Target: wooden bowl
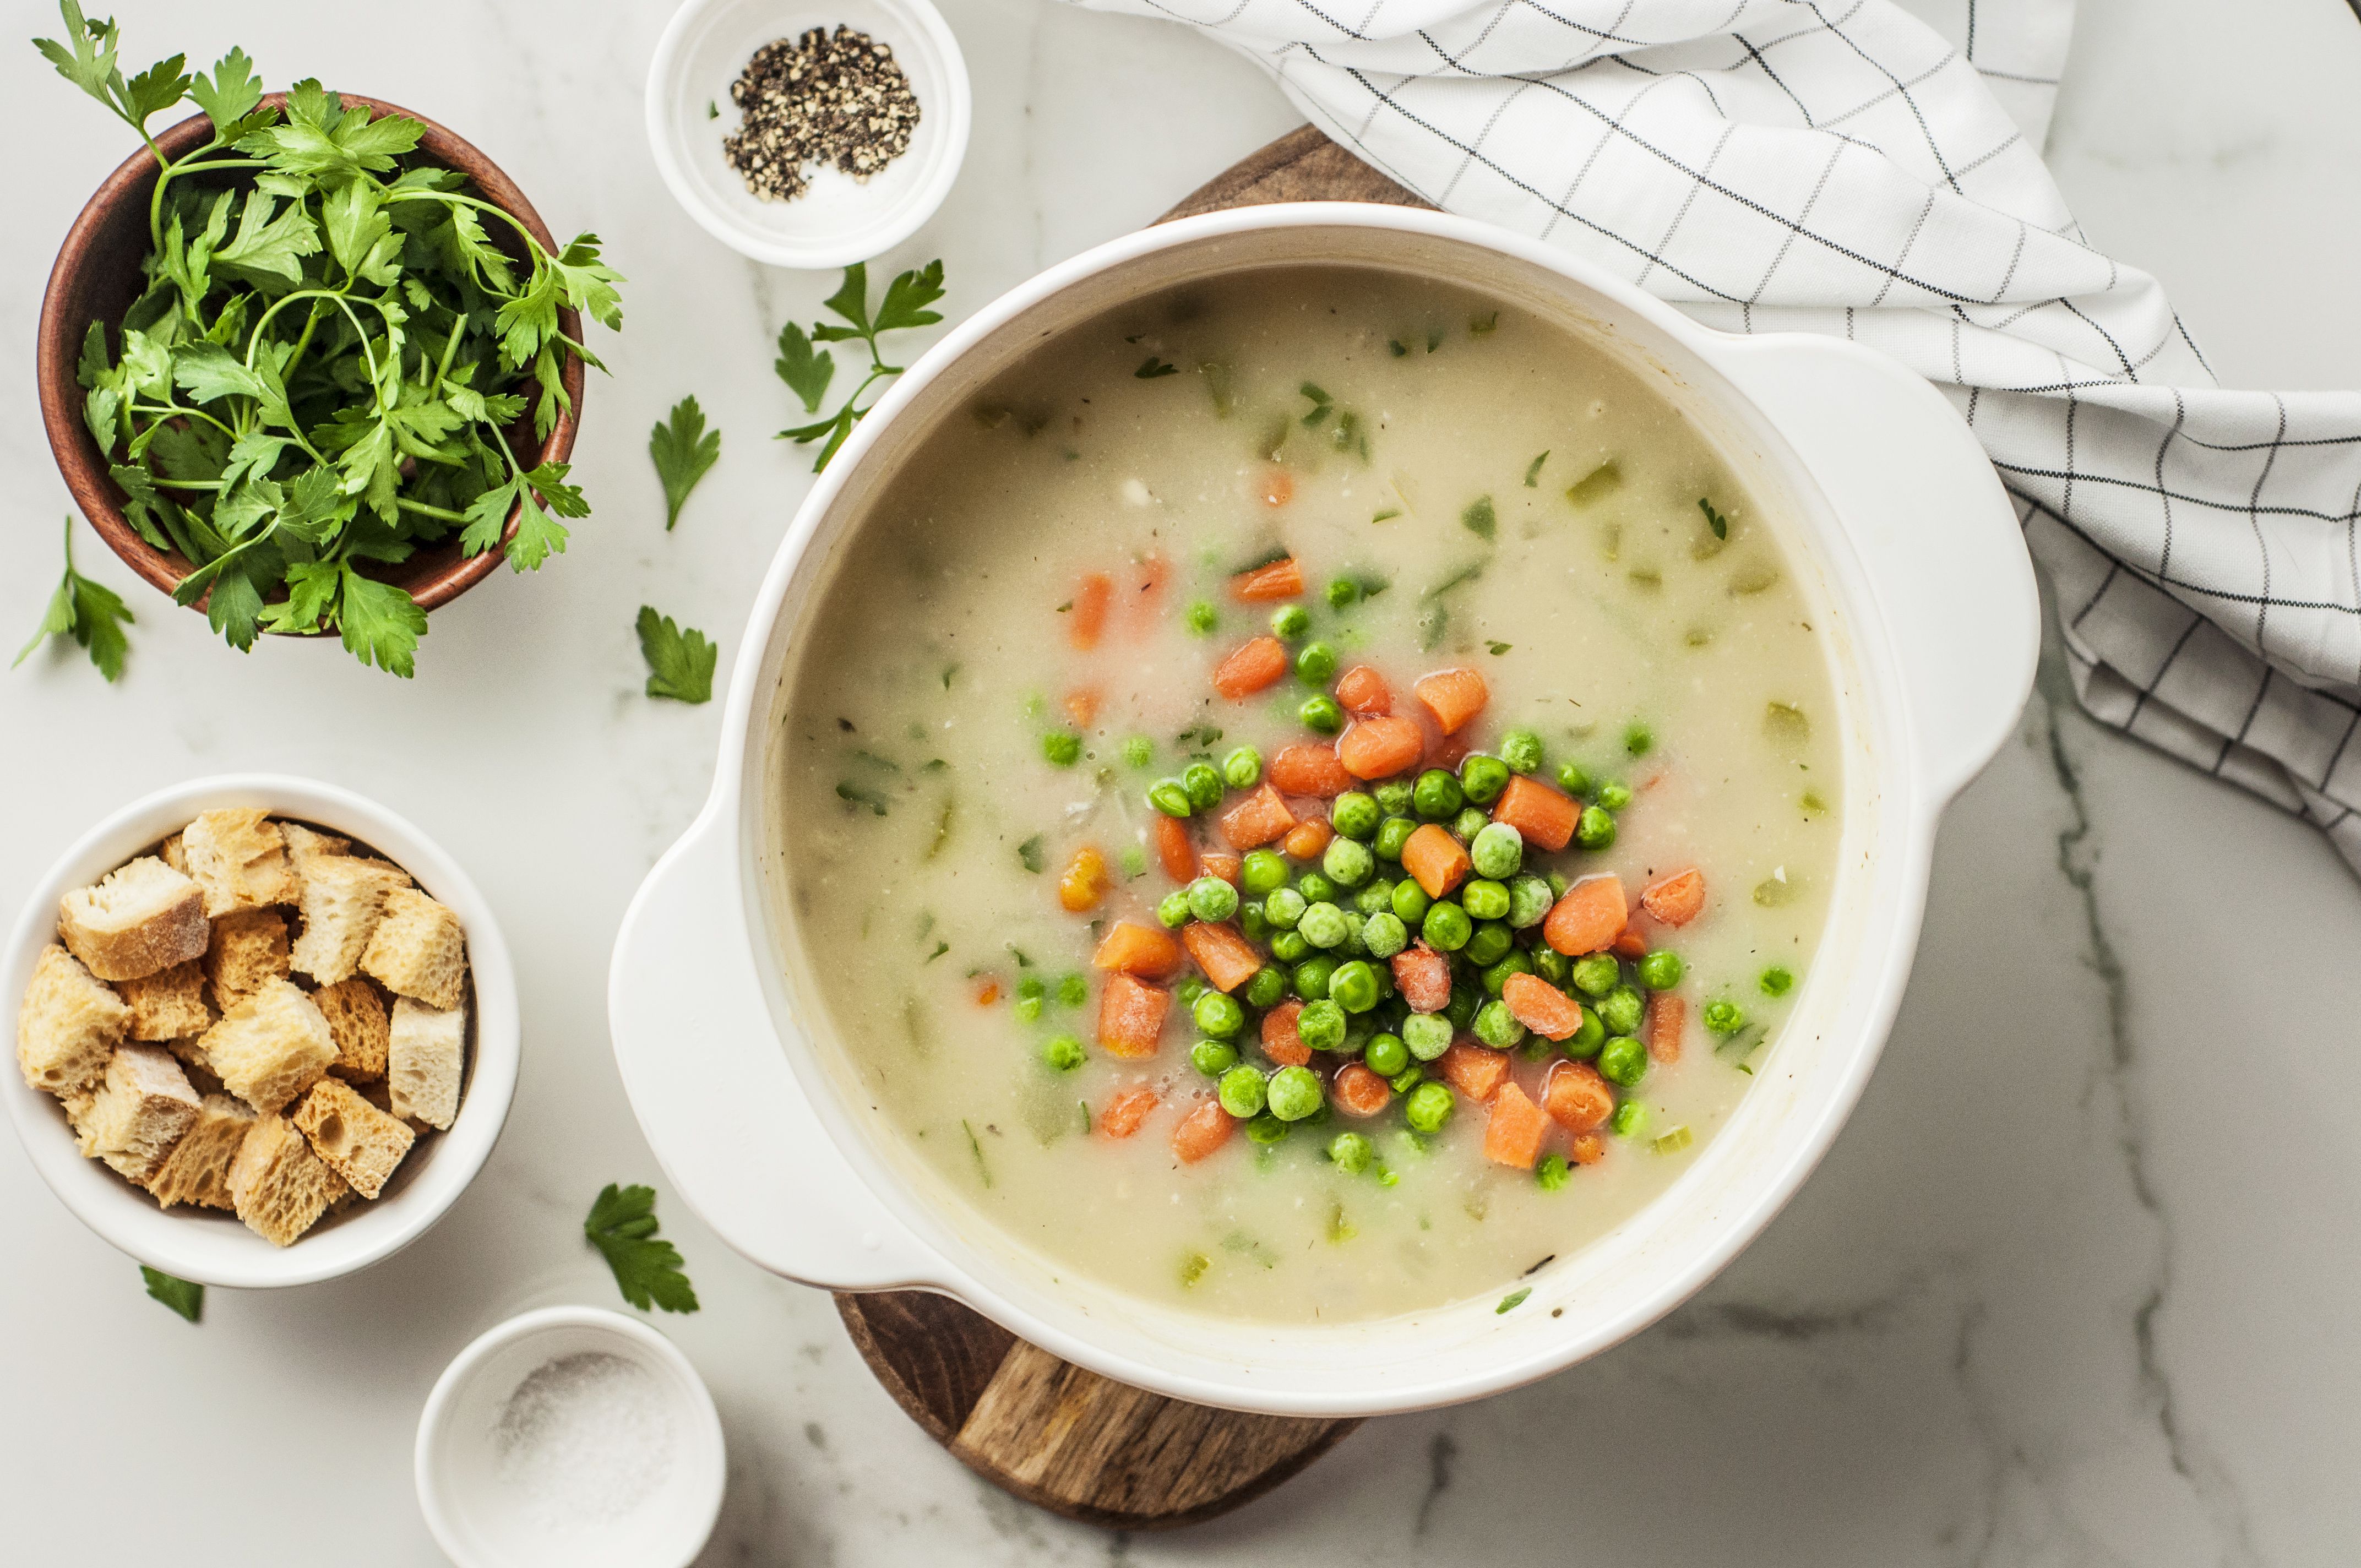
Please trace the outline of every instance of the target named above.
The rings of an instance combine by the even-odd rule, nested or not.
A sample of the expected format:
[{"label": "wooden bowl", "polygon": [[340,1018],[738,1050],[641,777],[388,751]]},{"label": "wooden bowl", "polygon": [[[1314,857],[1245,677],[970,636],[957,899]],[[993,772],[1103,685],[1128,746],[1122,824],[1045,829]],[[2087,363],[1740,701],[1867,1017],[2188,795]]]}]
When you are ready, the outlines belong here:
[{"label": "wooden bowl", "polygon": [[[148,249],[148,205],[159,168],[143,147],[110,175],[82,211],[58,255],[45,293],[38,335],[37,370],[43,424],[63,478],[80,510],[116,554],[149,583],[169,595],[195,565],[175,551],[159,550],[141,538],[122,510],[124,497],[82,417],[84,393],[76,378],[77,360],[91,322],[106,323],[112,350],[120,352],[120,323],[145,286],[140,266]],[[511,214],[553,255],[560,247],[516,183],[478,149],[436,122],[384,101],[346,93],[344,104],[368,107],[374,117],[401,115],[425,126],[418,148],[429,160],[465,174],[479,195]],[[518,526],[521,508],[511,510],[500,548],[465,556],[456,533],[423,547],[399,565],[366,565],[367,575],[404,588],[421,608],[431,611],[478,583],[494,569]],[[545,440],[534,436],[529,411],[506,433],[524,466],[567,457],[575,443],[585,384],[583,361],[568,353],[560,378],[573,407],[562,410]],[[212,134],[209,119],[200,115],[176,124],[155,138],[166,158],[180,158],[202,145]],[[577,312],[560,310],[560,330],[578,343],[583,332]],[[284,108],[285,93],[271,93],[262,103]]]}]

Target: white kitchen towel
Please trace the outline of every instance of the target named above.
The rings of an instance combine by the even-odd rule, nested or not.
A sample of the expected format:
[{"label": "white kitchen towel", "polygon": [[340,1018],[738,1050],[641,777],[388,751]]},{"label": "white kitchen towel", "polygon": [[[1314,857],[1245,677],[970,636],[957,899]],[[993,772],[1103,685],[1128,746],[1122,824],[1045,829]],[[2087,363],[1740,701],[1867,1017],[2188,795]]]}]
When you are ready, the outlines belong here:
[{"label": "white kitchen towel", "polygon": [[2038,152],[2072,22],[2066,0],[1081,0],[1086,5],[1186,22],[1261,60],[1314,125],[1436,205],[1565,246],[1728,331],[1821,331],[1879,347],[1941,386],[1971,423],[2017,503],[2035,557],[2048,570],[2077,690],[2093,715],[2310,818],[2361,869],[2361,393],[2224,391],[2154,279],[2085,244]]}]

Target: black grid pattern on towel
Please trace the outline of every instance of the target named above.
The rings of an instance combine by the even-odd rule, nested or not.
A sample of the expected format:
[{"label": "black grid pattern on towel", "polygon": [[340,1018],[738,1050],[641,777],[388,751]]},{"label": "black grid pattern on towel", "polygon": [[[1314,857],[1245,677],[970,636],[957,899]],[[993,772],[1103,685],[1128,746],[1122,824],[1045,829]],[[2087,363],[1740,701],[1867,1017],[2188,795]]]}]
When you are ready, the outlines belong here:
[{"label": "black grid pattern on towel", "polygon": [[2224,390],[2153,279],[2087,246],[2038,154],[2072,18],[2065,0],[1084,0],[1190,23],[1259,59],[1320,128],[1435,204],[1563,246],[1730,332],[1827,332],[1885,351],[1942,387],[1971,424],[2020,506],[2030,548],[2057,585],[2078,694],[2094,716],[2315,821],[2361,870],[2361,393]]}]

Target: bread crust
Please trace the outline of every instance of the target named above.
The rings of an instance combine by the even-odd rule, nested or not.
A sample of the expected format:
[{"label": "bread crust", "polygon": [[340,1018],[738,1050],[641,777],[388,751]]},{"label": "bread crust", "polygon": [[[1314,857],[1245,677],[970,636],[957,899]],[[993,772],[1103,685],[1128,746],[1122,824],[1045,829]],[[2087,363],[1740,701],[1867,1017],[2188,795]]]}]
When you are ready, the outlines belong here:
[{"label": "bread crust", "polygon": [[187,826],[180,837],[189,873],[203,889],[206,913],[212,916],[295,902],[297,883],[280,826],[257,808],[225,808],[203,813]]},{"label": "bread crust", "polygon": [[28,1086],[60,1096],[93,1091],[102,1079],[115,1049],[125,1040],[132,1012],[116,993],[97,981],[83,965],[62,947],[51,945],[40,952],[22,1000],[17,1024],[17,1060]]},{"label": "bread crust", "polygon": [[287,979],[273,978],[224,1015],[198,1042],[211,1068],[231,1091],[266,1115],[277,1113],[320,1078],[337,1053],[327,1023],[310,997]]},{"label": "bread crust", "polygon": [[361,969],[398,995],[409,996],[443,1011],[459,1006],[464,998],[467,968],[465,933],[454,912],[416,888],[399,888],[387,894],[381,916],[361,960]]},{"label": "bread crust", "polygon": [[204,1000],[204,976],[200,960],[189,960],[141,979],[118,982],[115,989],[130,1010],[129,1038],[140,1042],[161,1043],[199,1036],[212,1024],[214,1014]]},{"label": "bread crust", "polygon": [[227,1211],[235,1208],[228,1186],[229,1170],[246,1135],[258,1118],[255,1111],[232,1096],[218,1092],[204,1093],[192,1125],[144,1185],[163,1208],[183,1203]]},{"label": "bread crust", "polygon": [[346,1183],[311,1151],[310,1146],[285,1117],[274,1113],[258,1116],[244,1135],[225,1180],[235,1211],[247,1226],[277,1246],[287,1247],[307,1232],[332,1202],[348,1190]]},{"label": "bread crust", "polygon": [[417,1135],[400,1120],[377,1108],[340,1080],[331,1078],[319,1080],[298,1104],[291,1121],[311,1145],[313,1152],[364,1199],[376,1200],[413,1144]]},{"label": "bread crust", "polygon": [[154,857],[139,857],[116,869],[95,884],[68,893],[60,902],[59,931],[65,945],[98,980],[115,981],[143,978],[203,954],[209,932],[203,891],[196,883]]}]

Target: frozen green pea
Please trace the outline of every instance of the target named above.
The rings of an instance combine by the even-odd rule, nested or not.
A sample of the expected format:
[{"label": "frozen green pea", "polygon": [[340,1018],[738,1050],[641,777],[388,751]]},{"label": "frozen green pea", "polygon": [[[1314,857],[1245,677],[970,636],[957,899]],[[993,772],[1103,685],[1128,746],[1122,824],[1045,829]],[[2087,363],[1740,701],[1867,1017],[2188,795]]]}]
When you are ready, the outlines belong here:
[{"label": "frozen green pea", "polygon": [[1626,1100],[1618,1106],[1609,1122],[1611,1131],[1619,1136],[1634,1136],[1642,1132],[1647,1125],[1647,1115],[1643,1105],[1636,1100]]},{"label": "frozen green pea", "polygon": [[1284,1139],[1292,1131],[1292,1124],[1268,1113],[1256,1116],[1247,1122],[1244,1129],[1245,1134],[1250,1142],[1262,1146],[1273,1146]]},{"label": "frozen green pea", "polygon": [[1581,1021],[1576,1032],[1560,1043],[1560,1049],[1567,1057],[1576,1059],[1587,1059],[1596,1056],[1601,1048],[1607,1036],[1605,1027],[1592,1009],[1587,1006],[1580,1009]]},{"label": "frozen green pea", "polygon": [[1199,762],[1187,766],[1181,776],[1181,783],[1193,810],[1207,811],[1220,806],[1225,790],[1220,774],[1210,763]]},{"label": "frozen green pea", "polygon": [[1191,1061],[1193,1068],[1205,1076],[1218,1080],[1237,1063],[1238,1057],[1236,1049],[1225,1040],[1207,1038],[1197,1041],[1191,1050]]},{"label": "frozen green pea", "polygon": [[1267,1009],[1276,1005],[1286,997],[1290,989],[1290,975],[1276,965],[1265,964],[1251,977],[1245,989],[1246,1003],[1258,1009]]},{"label": "frozen green pea", "polygon": [[1366,960],[1354,959],[1340,966],[1331,975],[1328,998],[1348,1014],[1365,1013],[1376,1006],[1380,997],[1380,987],[1375,971]]},{"label": "frozen green pea", "polygon": [[1295,667],[1298,679],[1307,685],[1323,687],[1333,679],[1336,672],[1337,660],[1334,649],[1325,642],[1314,641],[1306,645],[1298,655]]},{"label": "frozen green pea", "polygon": [[1187,899],[1191,913],[1198,919],[1209,922],[1219,922],[1226,919],[1235,913],[1239,904],[1238,891],[1224,879],[1209,875],[1197,878],[1187,889]]},{"label": "frozen green pea", "polygon": [[1278,853],[1267,849],[1257,849],[1247,852],[1242,859],[1240,869],[1241,881],[1246,893],[1251,896],[1261,897],[1284,887],[1290,872],[1284,859]]},{"label": "frozen green pea", "polygon": [[1165,816],[1185,819],[1192,814],[1194,808],[1186,787],[1180,779],[1165,779],[1151,786],[1147,795],[1147,799],[1151,807]]},{"label": "frozen green pea", "polygon": [[1419,775],[1413,789],[1413,808],[1419,817],[1431,820],[1440,821],[1455,817],[1465,804],[1465,795],[1459,781],[1449,772],[1440,769],[1429,769]]},{"label": "frozen green pea", "polygon": [[1363,1058],[1365,1066],[1381,1077],[1390,1080],[1407,1069],[1411,1059],[1405,1042],[1397,1035],[1389,1032],[1374,1035],[1365,1047]]},{"label": "frozen green pea", "polygon": [[1397,863],[1400,859],[1403,848],[1419,825],[1413,818],[1400,816],[1389,816],[1380,823],[1374,839],[1373,849],[1378,859]]},{"label": "frozen green pea", "polygon": [[1338,733],[1344,726],[1344,716],[1340,706],[1334,697],[1323,693],[1306,697],[1299,707],[1299,719],[1307,728],[1318,733],[1331,735]]},{"label": "frozen green pea", "polygon": [[1362,591],[1359,584],[1350,578],[1340,577],[1330,580],[1325,588],[1325,597],[1332,609],[1342,610],[1361,598]]},{"label": "frozen green pea", "polygon": [[1469,852],[1475,870],[1480,877],[1504,882],[1521,872],[1523,857],[1523,840],[1519,829],[1507,822],[1488,822],[1470,840]]},{"label": "frozen green pea", "polygon": [[1611,812],[1622,810],[1629,806],[1633,797],[1630,786],[1621,781],[1611,781],[1599,787],[1596,804]]},{"label": "frozen green pea", "polygon": [[1381,959],[1389,959],[1405,949],[1408,944],[1408,932],[1404,922],[1389,910],[1369,916],[1362,929],[1362,942],[1371,957]]},{"label": "frozen green pea", "polygon": [[1511,902],[1509,890],[1502,883],[1478,877],[1465,883],[1459,890],[1459,902],[1470,917],[1479,920],[1495,920],[1503,918],[1509,913]]},{"label": "frozen green pea", "polygon": [[1546,880],[1530,873],[1515,876],[1509,883],[1510,905],[1506,919],[1514,929],[1527,929],[1543,922],[1555,902]]},{"label": "frozen green pea", "polygon": [[1407,877],[1394,885],[1391,902],[1393,914],[1407,925],[1422,923],[1433,902],[1415,880]]},{"label": "frozen green pea", "polygon": [[1222,773],[1224,783],[1232,789],[1247,790],[1254,788],[1260,780],[1264,762],[1257,750],[1250,745],[1242,745],[1234,749],[1225,756],[1222,764]]},{"label": "frozen green pea", "polygon": [[1392,883],[1379,876],[1360,887],[1354,896],[1353,907],[1366,916],[1389,911],[1391,906]]},{"label": "frozen green pea", "polygon": [[1042,737],[1041,747],[1044,758],[1057,767],[1071,766],[1081,757],[1082,742],[1080,736],[1065,731],[1049,731]]},{"label": "frozen green pea", "polygon": [[1268,945],[1272,958],[1281,963],[1292,964],[1306,959],[1312,949],[1297,930],[1290,929],[1274,930]]},{"label": "frozen green pea", "polygon": [[1253,943],[1267,944],[1273,930],[1265,916],[1260,902],[1242,903],[1237,917],[1241,932]]},{"label": "frozen green pea", "polygon": [[1396,1095],[1405,1095],[1426,1079],[1422,1067],[1413,1063],[1403,1071],[1389,1080],[1389,1087]]},{"label": "frozen green pea", "polygon": [[1601,1076],[1617,1086],[1629,1088],[1639,1083],[1646,1072],[1648,1061],[1645,1047],[1635,1037],[1620,1035],[1607,1039],[1599,1053],[1597,1065]]},{"label": "frozen green pea", "polygon": [[1543,942],[1529,949],[1534,973],[1554,986],[1565,990],[1571,982],[1572,960]]},{"label": "frozen green pea", "polygon": [[1561,764],[1556,771],[1556,779],[1559,788],[1567,795],[1577,797],[1587,795],[1592,785],[1587,773],[1577,763],[1570,761]]},{"label": "frozen green pea", "polygon": [[1184,977],[1175,988],[1175,997],[1184,1008],[1192,1007],[1196,1002],[1208,989],[1206,981],[1200,976],[1192,974]]},{"label": "frozen green pea", "polygon": [[1440,1058],[1453,1042],[1453,1025],[1442,1014],[1412,1014],[1403,1020],[1400,1035],[1409,1054],[1420,1061],[1428,1061]]},{"label": "frozen green pea", "polygon": [[1612,1034],[1626,1035],[1636,1033],[1644,1018],[1645,1003],[1638,991],[1627,985],[1620,985],[1599,1000],[1597,1008],[1602,1022]]},{"label": "frozen green pea", "polygon": [[1782,966],[1773,966],[1763,970],[1758,981],[1759,988],[1764,994],[1774,998],[1785,995],[1794,984],[1794,976],[1790,970]]},{"label": "frozen green pea", "polygon": [[1510,776],[1510,766],[1499,758],[1479,752],[1471,754],[1461,761],[1457,777],[1465,800],[1478,806],[1488,806],[1502,794]]},{"label": "frozen green pea", "polygon": [[1374,786],[1372,793],[1381,810],[1387,817],[1400,817],[1411,812],[1414,786],[1411,780],[1397,778],[1388,780]]},{"label": "frozen green pea", "polygon": [[1059,980],[1058,999],[1062,1005],[1069,1007],[1080,1007],[1088,1001],[1088,983],[1084,976],[1079,973],[1069,973]]},{"label": "frozen green pea", "polygon": [[1367,1170],[1375,1157],[1375,1148],[1367,1136],[1358,1133],[1347,1131],[1337,1134],[1330,1142],[1327,1151],[1329,1159],[1342,1171],[1348,1175],[1357,1175]]},{"label": "frozen green pea", "polygon": [[1635,720],[1626,727],[1623,738],[1626,751],[1635,758],[1645,754],[1653,747],[1654,738],[1652,729],[1644,723]]},{"label": "frozen green pea", "polygon": [[1504,1002],[1494,1000],[1482,1004],[1473,1021],[1472,1029],[1477,1038],[1484,1044],[1496,1049],[1507,1049],[1521,1042],[1527,1032],[1525,1026],[1517,1021]]},{"label": "frozen green pea", "polygon": [[1448,1088],[1439,1083],[1426,1082],[1412,1089],[1405,1099],[1404,1113],[1406,1122],[1414,1131],[1430,1134],[1439,1132],[1451,1117],[1455,1107],[1452,1093]]},{"label": "frozen green pea", "polygon": [[1679,984],[1685,974],[1685,964],[1677,953],[1669,949],[1658,949],[1649,953],[1640,959],[1637,966],[1638,975],[1642,984],[1651,991],[1668,991]]},{"label": "frozen green pea", "polygon": [[1297,926],[1298,932],[1315,948],[1334,948],[1345,941],[1348,930],[1341,910],[1332,903],[1323,902],[1309,905]]},{"label": "frozen green pea", "polygon": [[1307,1003],[1322,1002],[1327,998],[1330,981],[1336,967],[1336,960],[1323,954],[1315,953],[1296,965],[1291,973],[1290,982],[1297,996]]},{"label": "frozen green pea", "polygon": [[1274,611],[1269,621],[1272,634],[1285,641],[1292,641],[1304,636],[1310,629],[1310,615],[1301,605],[1289,604],[1282,606]]},{"label": "frozen green pea", "polygon": [[1370,795],[1356,791],[1347,791],[1337,795],[1330,806],[1330,822],[1335,832],[1347,839],[1367,841],[1378,831],[1383,815],[1376,801]]},{"label": "frozen green pea", "polygon": [[1209,635],[1217,629],[1219,622],[1218,610],[1209,600],[1195,600],[1187,608],[1186,623],[1192,633],[1201,636]]},{"label": "frozen green pea", "polygon": [[1452,821],[1451,831],[1464,844],[1471,842],[1489,822],[1488,816],[1478,807],[1469,806],[1463,809]]},{"label": "frozen green pea", "polygon": [[1082,1066],[1086,1057],[1084,1048],[1079,1040],[1068,1035],[1051,1036],[1042,1048],[1042,1057],[1047,1065],[1059,1072],[1070,1072]]},{"label": "frozen green pea", "polygon": [[1513,934],[1503,922],[1495,920],[1478,923],[1471,933],[1468,942],[1461,949],[1462,957],[1480,969],[1498,961],[1513,948]]},{"label": "frozen green pea", "polygon": [[1204,1034],[1216,1038],[1225,1039],[1236,1036],[1245,1025],[1244,1010],[1238,1002],[1222,992],[1209,989],[1197,999],[1191,1011],[1196,1026]]},{"label": "frozen green pea", "polygon": [[1503,735],[1500,741],[1501,760],[1517,773],[1531,774],[1539,772],[1544,760],[1543,740],[1536,733],[1526,729],[1511,729]]},{"label": "frozen green pea", "polygon": [[1441,951],[1453,952],[1464,946],[1472,933],[1473,926],[1464,909],[1454,903],[1435,903],[1427,909],[1421,924],[1422,936],[1428,945]]},{"label": "frozen green pea", "polygon": [[1339,907],[1339,912],[1345,924],[1345,937],[1336,950],[1356,957],[1365,956],[1365,949],[1360,939],[1360,932],[1367,918],[1355,910]]},{"label": "frozen green pea", "polygon": [[1455,1030],[1468,1028],[1484,1000],[1479,985],[1455,981],[1450,998],[1440,1014]]},{"label": "frozen green pea", "polygon": [[1219,1100],[1224,1110],[1235,1118],[1245,1119],[1254,1117],[1262,1111],[1267,1100],[1268,1084],[1263,1073],[1252,1065],[1241,1064],[1226,1070],[1220,1078],[1217,1092]]},{"label": "frozen green pea", "polygon": [[1579,817],[1576,833],[1576,842],[1585,850],[1600,850],[1612,846],[1616,837],[1616,821],[1609,812],[1601,806],[1594,805],[1584,808]]},{"label": "frozen green pea", "polygon": [[1514,949],[1482,971],[1482,981],[1488,993],[1496,997],[1503,993],[1507,979],[1515,974],[1530,974],[1533,972],[1533,962],[1525,953]]},{"label": "frozen green pea", "polygon": [[1307,908],[1307,902],[1303,895],[1295,890],[1281,887],[1268,894],[1263,902],[1265,916],[1275,928],[1283,931],[1293,930]]},{"label": "frozen green pea", "polygon": [[1284,1122],[1300,1122],[1320,1111],[1325,1101],[1321,1079],[1307,1067],[1290,1066],[1282,1069],[1270,1080],[1268,1090],[1268,1103],[1270,1113]]},{"label": "frozen green pea", "polygon": [[1587,955],[1574,961],[1570,979],[1576,989],[1593,998],[1604,997],[1620,982],[1620,964],[1611,953],[1599,952]]},{"label": "frozen green pea", "polygon": [[1121,754],[1126,765],[1136,770],[1145,769],[1152,764],[1154,758],[1153,743],[1145,736],[1135,735],[1127,738],[1122,742]]},{"label": "frozen green pea", "polygon": [[1191,917],[1191,912],[1188,894],[1185,890],[1174,890],[1162,897],[1158,905],[1157,911],[1159,921],[1168,927],[1177,928],[1187,924]]},{"label": "frozen green pea", "polygon": [[1745,1026],[1745,1019],[1742,1010],[1735,1003],[1727,1000],[1717,1000],[1707,1004],[1702,1013],[1702,1022],[1710,1032],[1723,1036],[1734,1035]]},{"label": "frozen green pea", "polygon": [[1340,836],[1331,839],[1323,854],[1322,864],[1324,874],[1341,888],[1351,889],[1368,880],[1375,869],[1375,858],[1368,846],[1354,839]]},{"label": "frozen green pea", "polygon": [[1307,872],[1298,880],[1297,890],[1308,904],[1334,901],[1336,894],[1335,886],[1318,872]]}]

